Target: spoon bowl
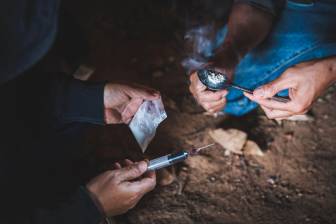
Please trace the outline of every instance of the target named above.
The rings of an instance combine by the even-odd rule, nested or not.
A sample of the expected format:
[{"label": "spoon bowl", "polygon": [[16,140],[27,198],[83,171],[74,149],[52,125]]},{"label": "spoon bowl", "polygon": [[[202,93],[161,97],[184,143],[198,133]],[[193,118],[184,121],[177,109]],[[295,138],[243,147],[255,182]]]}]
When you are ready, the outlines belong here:
[{"label": "spoon bowl", "polygon": [[208,89],[213,90],[221,90],[230,87],[229,81],[226,75],[222,73],[217,72],[213,70],[203,69],[199,70],[198,69],[197,74],[199,79]]}]

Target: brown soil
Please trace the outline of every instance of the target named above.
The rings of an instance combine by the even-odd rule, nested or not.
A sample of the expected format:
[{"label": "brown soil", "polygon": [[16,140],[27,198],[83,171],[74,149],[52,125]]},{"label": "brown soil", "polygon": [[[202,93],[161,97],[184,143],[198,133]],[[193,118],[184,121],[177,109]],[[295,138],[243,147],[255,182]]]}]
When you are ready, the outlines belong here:
[{"label": "brown soil", "polygon": [[[209,130],[216,128],[234,128],[248,132],[248,138],[256,141],[265,153],[265,157],[224,156],[224,151],[218,146],[175,167],[177,178],[170,186],[158,187],[144,198],[137,206],[126,214],[115,219],[115,223],[136,224],[163,223],[228,223],[232,224],[245,223],[265,223],[269,224],[284,223],[336,223],[336,87],[331,88],[314,106],[311,111],[315,121],[307,122],[295,122],[285,121],[280,125],[266,118],[260,110],[243,117],[235,118],[224,116],[216,118],[204,115],[202,110],[194,101],[188,92],[188,79],[180,65],[182,49],[180,43],[182,35],[175,8],[156,4],[152,1],[133,1],[120,5],[111,0],[98,2],[92,1],[69,1],[68,6],[81,22],[90,42],[91,51],[88,61],[96,67],[95,79],[123,80],[145,84],[160,90],[169,116],[160,127],[145,156],[151,158],[181,149],[204,145],[213,142],[208,134]],[[92,137],[103,163],[128,157],[135,159],[143,157],[126,126],[112,126],[94,130]]]}]

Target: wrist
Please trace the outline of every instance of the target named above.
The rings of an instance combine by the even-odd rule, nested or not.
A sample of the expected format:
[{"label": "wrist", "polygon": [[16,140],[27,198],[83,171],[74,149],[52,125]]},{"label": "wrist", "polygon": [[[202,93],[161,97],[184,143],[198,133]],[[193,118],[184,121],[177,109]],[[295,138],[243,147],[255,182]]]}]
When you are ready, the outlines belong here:
[{"label": "wrist", "polygon": [[320,66],[320,67],[323,72],[321,72],[321,74],[325,74],[327,79],[328,85],[331,85],[335,83],[336,81],[336,57],[331,57],[329,58],[323,59],[319,62],[317,62],[318,66]]},{"label": "wrist", "polygon": [[86,186],[85,188],[84,188],[86,192],[91,199],[94,204],[97,208],[101,214],[104,220],[107,216],[106,213],[102,204],[98,198],[95,193],[94,193],[89,189],[90,188]]},{"label": "wrist", "polygon": [[233,71],[238,64],[241,58],[242,57],[240,52],[235,48],[233,43],[231,41],[227,40],[223,43],[223,44],[215,53],[215,55],[213,59],[213,66],[216,67],[223,68],[227,70]]},{"label": "wrist", "polygon": [[335,83],[336,81],[336,57],[333,57],[328,60],[330,60],[330,64],[329,68],[330,74],[332,78],[332,83]]}]

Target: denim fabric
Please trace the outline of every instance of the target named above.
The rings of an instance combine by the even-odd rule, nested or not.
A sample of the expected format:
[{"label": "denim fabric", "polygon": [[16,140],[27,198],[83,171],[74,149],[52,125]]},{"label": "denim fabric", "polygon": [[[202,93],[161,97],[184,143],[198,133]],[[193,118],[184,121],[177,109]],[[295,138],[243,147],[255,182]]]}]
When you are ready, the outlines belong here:
[{"label": "denim fabric", "polygon": [[274,15],[278,15],[284,2],[284,0],[235,0],[235,3],[247,3],[263,10],[269,12]]},{"label": "denim fabric", "polygon": [[[242,59],[236,70],[234,81],[237,84],[249,89],[254,89],[277,78],[288,68],[301,62],[313,59],[336,55],[336,32],[334,32],[336,27],[336,1],[321,0],[308,4],[296,3],[293,1],[287,1],[282,13],[275,23],[272,31],[266,40]],[[224,110],[226,113],[238,116],[244,115],[257,107],[257,104],[249,100],[239,91],[231,88],[227,98],[228,102]],[[226,27],[224,27],[217,33],[217,40],[214,46],[218,46],[223,42],[226,32]],[[287,95],[285,91],[278,95]]]}]

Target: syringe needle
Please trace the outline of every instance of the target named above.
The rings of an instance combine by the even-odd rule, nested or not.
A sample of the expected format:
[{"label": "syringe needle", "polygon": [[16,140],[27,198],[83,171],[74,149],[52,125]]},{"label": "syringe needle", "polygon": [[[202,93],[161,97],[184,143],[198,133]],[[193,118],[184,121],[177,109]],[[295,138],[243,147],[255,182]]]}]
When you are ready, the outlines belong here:
[{"label": "syringe needle", "polygon": [[212,146],[216,144],[214,143],[198,148],[195,149],[197,150],[195,150],[197,154],[200,150],[201,150]]}]

